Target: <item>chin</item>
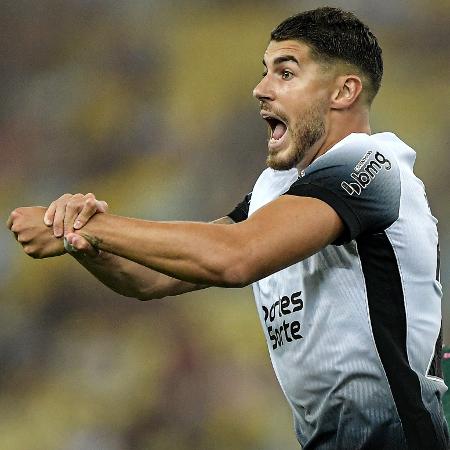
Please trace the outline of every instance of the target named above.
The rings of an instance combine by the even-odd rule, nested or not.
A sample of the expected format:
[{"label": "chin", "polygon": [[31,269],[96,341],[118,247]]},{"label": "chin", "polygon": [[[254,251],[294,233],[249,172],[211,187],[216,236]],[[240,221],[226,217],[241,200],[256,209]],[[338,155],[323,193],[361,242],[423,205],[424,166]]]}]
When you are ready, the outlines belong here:
[{"label": "chin", "polygon": [[274,169],[275,170],[289,170],[296,166],[295,162],[285,161],[286,160],[281,160],[274,158],[268,157],[266,161],[266,165],[270,168]]},{"label": "chin", "polygon": [[297,166],[299,162],[299,156],[298,152],[293,149],[289,148],[284,151],[272,152],[274,153],[269,152],[269,154],[266,160],[266,165],[270,168],[277,170],[289,170]]}]

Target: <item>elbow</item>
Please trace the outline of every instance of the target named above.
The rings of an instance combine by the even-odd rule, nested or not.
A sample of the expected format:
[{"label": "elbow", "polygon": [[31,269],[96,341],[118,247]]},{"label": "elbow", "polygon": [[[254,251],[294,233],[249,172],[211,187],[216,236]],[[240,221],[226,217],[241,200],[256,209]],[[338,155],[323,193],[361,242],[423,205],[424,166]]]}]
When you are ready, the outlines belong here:
[{"label": "elbow", "polygon": [[133,298],[142,302],[145,302],[151,300],[157,299],[159,297],[153,296],[149,296],[148,294],[138,293],[138,294],[131,296]]},{"label": "elbow", "polygon": [[130,296],[140,301],[144,302],[152,300],[157,300],[162,299],[168,296],[168,294],[167,293],[154,290],[143,289],[135,293],[134,295]]},{"label": "elbow", "polygon": [[117,292],[123,296],[127,298],[142,301],[142,302],[151,300],[159,298],[157,296],[151,295],[147,292],[135,291],[126,291],[128,292],[120,291],[115,291]]},{"label": "elbow", "polygon": [[141,301],[147,301],[152,300],[161,299],[167,296],[163,291],[157,289],[153,286],[139,285],[133,285],[127,289],[115,290],[120,294],[126,297]]},{"label": "elbow", "polygon": [[240,254],[240,259],[233,259],[232,261],[228,261],[221,271],[221,283],[222,287],[233,288],[239,288],[246,287],[254,281],[252,275],[249,265],[246,262],[244,258]]},{"label": "elbow", "polygon": [[222,248],[222,251],[212,252],[209,255],[210,257],[207,263],[208,271],[211,276],[210,285],[214,285],[219,287],[232,288],[241,288],[247,286],[256,280],[256,274],[257,268],[255,267],[253,253],[246,239],[243,244],[242,239],[234,239],[232,242],[228,241],[227,246]]},{"label": "elbow", "polygon": [[163,299],[164,298],[168,296],[164,294],[155,294],[151,295],[147,294],[138,294],[131,297],[142,302],[146,302],[146,301]]}]

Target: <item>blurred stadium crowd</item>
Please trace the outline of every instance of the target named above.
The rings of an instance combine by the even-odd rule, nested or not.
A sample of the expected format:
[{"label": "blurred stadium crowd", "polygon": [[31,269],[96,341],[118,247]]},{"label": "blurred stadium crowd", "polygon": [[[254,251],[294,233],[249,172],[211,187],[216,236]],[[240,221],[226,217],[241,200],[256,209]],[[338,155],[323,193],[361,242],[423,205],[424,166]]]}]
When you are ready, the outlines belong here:
[{"label": "blurred stadium crowd", "polygon": [[[46,205],[65,192],[92,192],[109,203],[111,212],[140,218],[174,220],[210,220],[227,214],[250,189],[264,165],[266,131],[250,93],[262,73],[261,60],[271,29],[291,13],[323,5],[316,1],[210,1],[115,0],[8,0],[0,2],[0,209],[4,222],[14,207],[37,204]],[[99,284],[68,256],[38,262],[26,257],[4,226],[0,231],[0,448],[10,450],[141,450],[189,450],[196,449],[273,450],[297,448],[289,411],[271,369],[250,290],[206,290],[179,298],[143,303],[116,295]],[[394,131],[417,151],[416,173],[424,180],[433,212],[440,222],[443,286],[450,286],[449,119],[449,85],[443,71],[449,59],[447,23],[449,3],[438,0],[393,1],[384,3],[356,0],[331,3],[354,11],[374,29],[384,50],[385,80],[373,110],[372,131]],[[445,339],[450,343],[450,301],[444,297]]]}]

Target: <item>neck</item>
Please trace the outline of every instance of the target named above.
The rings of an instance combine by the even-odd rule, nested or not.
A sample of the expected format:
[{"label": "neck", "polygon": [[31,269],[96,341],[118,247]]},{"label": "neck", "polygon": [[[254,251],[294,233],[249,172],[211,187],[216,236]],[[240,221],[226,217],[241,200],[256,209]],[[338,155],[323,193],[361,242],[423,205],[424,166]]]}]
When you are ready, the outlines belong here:
[{"label": "neck", "polygon": [[325,128],[326,130],[323,137],[314,145],[308,153],[310,157],[303,161],[297,166],[300,170],[304,169],[320,156],[327,152],[331,148],[351,133],[365,133],[369,135],[371,134],[371,130],[369,120],[369,110],[365,107],[363,111],[358,111],[358,114],[348,111],[331,111],[330,115],[325,123]]}]

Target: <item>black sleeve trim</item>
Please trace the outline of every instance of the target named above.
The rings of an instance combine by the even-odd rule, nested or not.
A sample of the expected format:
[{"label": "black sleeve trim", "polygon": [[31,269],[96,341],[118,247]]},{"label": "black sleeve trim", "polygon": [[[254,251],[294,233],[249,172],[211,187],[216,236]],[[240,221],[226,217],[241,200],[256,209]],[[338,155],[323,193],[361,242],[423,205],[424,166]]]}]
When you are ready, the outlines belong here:
[{"label": "black sleeve trim", "polygon": [[247,219],[248,218],[249,206],[251,197],[251,193],[250,193],[245,196],[244,200],[237,205],[234,209],[234,210],[227,214],[227,216],[231,218],[235,223],[241,222]]},{"label": "black sleeve trim", "polygon": [[339,237],[332,245],[341,245],[349,242],[354,239],[360,234],[361,228],[360,222],[356,214],[347,202],[334,192],[322,186],[309,183],[305,184],[298,184],[294,183],[288,191],[283,195],[292,195],[316,198],[323,201],[332,207],[342,219],[346,228],[342,236]]}]

